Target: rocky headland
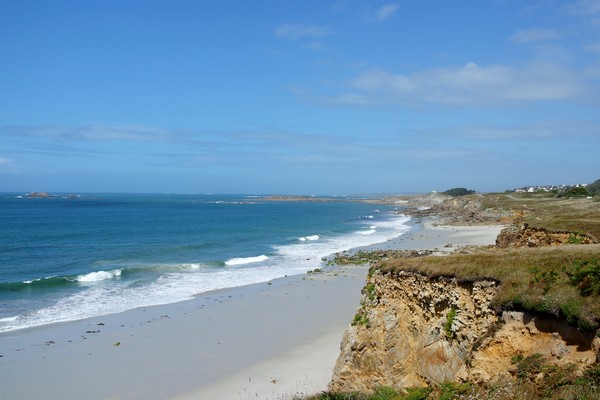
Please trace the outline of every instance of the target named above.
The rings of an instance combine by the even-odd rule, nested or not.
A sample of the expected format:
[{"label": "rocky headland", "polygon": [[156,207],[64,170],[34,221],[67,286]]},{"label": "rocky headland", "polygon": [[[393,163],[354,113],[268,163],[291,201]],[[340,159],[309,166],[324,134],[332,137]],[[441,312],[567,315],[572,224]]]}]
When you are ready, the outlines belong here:
[{"label": "rocky headland", "polygon": [[[482,196],[449,197],[436,192],[424,196],[388,198],[386,202],[407,207],[402,211],[414,217],[437,217],[442,224],[468,225],[497,223],[506,225],[493,247],[445,257],[423,254],[382,257],[372,264],[362,295],[361,305],[341,342],[341,350],[329,387],[331,393],[379,393],[380,388],[393,388],[401,393],[408,388],[427,388],[424,398],[434,398],[434,388],[465,384],[475,393],[486,396],[498,388],[507,388],[505,395],[492,398],[518,398],[529,389],[528,398],[594,398],[598,393],[598,363],[600,356],[600,309],[597,305],[600,289],[600,246],[595,236],[589,232],[532,227],[523,222],[525,216],[551,223],[546,214],[530,206],[524,213],[523,207],[494,207]],[[598,207],[596,203],[590,203],[592,215]],[[369,261],[369,256],[364,254],[360,257]]]}]

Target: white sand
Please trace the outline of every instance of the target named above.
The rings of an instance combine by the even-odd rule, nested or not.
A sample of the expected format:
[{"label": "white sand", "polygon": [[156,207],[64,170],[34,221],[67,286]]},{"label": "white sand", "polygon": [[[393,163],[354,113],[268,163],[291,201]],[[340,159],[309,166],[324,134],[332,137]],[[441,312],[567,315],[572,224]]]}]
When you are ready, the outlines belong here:
[{"label": "white sand", "polygon": [[[181,400],[204,399],[291,399],[295,393],[310,394],[325,390],[338,354],[340,341],[358,306],[367,271],[366,267],[340,267],[322,274],[282,278],[272,282],[204,294],[191,301],[130,311],[114,315],[0,334],[0,399],[174,399]],[[446,245],[493,244],[501,227],[434,227],[427,221],[423,228],[385,245],[397,248],[414,249],[432,248],[449,249]]]}]

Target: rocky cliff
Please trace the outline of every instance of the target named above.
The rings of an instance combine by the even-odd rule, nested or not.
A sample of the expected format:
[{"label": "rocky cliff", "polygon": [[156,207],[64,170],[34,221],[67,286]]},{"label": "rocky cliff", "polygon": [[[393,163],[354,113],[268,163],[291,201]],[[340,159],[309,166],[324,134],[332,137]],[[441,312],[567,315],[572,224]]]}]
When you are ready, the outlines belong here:
[{"label": "rocky cliff", "polygon": [[549,364],[562,365],[569,363],[580,369],[595,362],[600,344],[594,333],[582,333],[561,321],[550,317],[514,311],[496,312],[489,304],[499,290],[499,282],[488,279],[461,282],[452,277],[429,277],[418,273],[402,271],[383,273],[374,270],[363,290],[361,305],[352,324],[345,333],[341,345],[341,350],[330,385],[330,392],[370,392],[379,386],[410,387],[432,385],[447,381],[492,381],[515,375],[514,359],[540,354]]},{"label": "rocky cliff", "polygon": [[525,224],[520,227],[515,225],[511,225],[501,231],[496,240],[496,246],[500,248],[506,248],[552,246],[567,244],[588,244],[597,243],[597,240],[591,235],[584,233],[564,231],[552,231],[542,228],[533,228]]}]

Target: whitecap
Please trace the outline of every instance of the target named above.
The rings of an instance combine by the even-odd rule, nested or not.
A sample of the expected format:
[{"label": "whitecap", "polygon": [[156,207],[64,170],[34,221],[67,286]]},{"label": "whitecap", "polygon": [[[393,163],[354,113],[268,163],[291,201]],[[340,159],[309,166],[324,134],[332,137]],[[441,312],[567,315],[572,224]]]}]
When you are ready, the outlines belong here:
[{"label": "whitecap", "polygon": [[111,279],[115,277],[120,277],[122,270],[117,269],[112,271],[99,271],[93,272],[83,275],[79,275],[75,281],[88,283],[91,282],[96,282]]},{"label": "whitecap", "polygon": [[198,270],[201,268],[201,264],[195,263],[186,263],[181,265],[182,268],[188,270]]},{"label": "whitecap", "polygon": [[376,233],[376,229],[371,228],[371,229],[363,231],[358,231],[357,233],[361,235],[370,235]]},{"label": "whitecap", "polygon": [[258,262],[264,261],[268,259],[269,258],[265,255],[262,255],[253,257],[237,258],[233,258],[226,261],[225,260],[225,265],[230,266],[241,265]]},{"label": "whitecap", "polygon": [[299,240],[304,242],[305,241],[313,241],[321,239],[319,235],[309,235],[311,236],[300,237]]}]

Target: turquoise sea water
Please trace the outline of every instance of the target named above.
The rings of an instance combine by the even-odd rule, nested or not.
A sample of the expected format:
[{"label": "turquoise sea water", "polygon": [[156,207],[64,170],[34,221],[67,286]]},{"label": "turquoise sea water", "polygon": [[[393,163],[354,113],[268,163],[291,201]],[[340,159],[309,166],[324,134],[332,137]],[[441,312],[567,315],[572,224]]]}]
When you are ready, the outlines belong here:
[{"label": "turquoise sea water", "polygon": [[259,196],[229,195],[132,195],[114,194],[82,195],[77,197],[25,198],[16,194],[0,194],[0,332],[118,312],[138,307],[182,301],[205,291],[262,282],[287,275],[301,274],[322,265],[321,259],[336,252],[382,242],[400,236],[409,230],[408,219],[392,207],[347,201],[319,202],[282,202],[266,201]]}]

